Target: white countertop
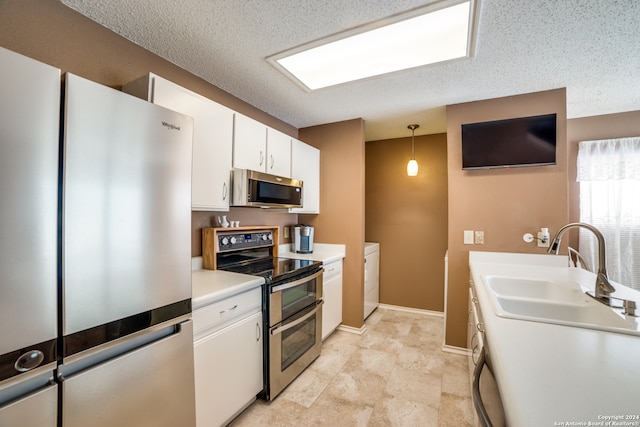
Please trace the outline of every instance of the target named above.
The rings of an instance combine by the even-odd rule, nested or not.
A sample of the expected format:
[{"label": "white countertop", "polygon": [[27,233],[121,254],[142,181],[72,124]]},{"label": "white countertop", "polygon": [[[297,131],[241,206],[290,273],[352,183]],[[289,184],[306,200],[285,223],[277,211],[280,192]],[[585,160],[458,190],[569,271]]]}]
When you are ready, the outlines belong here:
[{"label": "white countertop", "polygon": [[376,242],[365,242],[364,248],[364,252],[365,256],[380,250],[380,244]]},{"label": "white countertop", "polygon": [[[626,425],[640,426],[640,383],[640,337],[624,334],[499,317],[495,315],[490,298],[483,281],[483,276],[496,275],[553,280],[572,280],[584,285],[584,280],[595,283],[594,275],[581,269],[567,267],[567,258],[563,256],[470,252],[470,267],[486,329],[486,337],[490,350],[496,380],[499,386],[509,426]],[[639,296],[638,292],[614,283],[621,294]],[[605,418],[618,415],[622,418]]]},{"label": "white countertop", "polygon": [[192,271],[192,299],[193,311],[197,309],[235,295],[264,285],[264,278],[260,277],[218,270],[211,270],[201,269]]},{"label": "white countertop", "polygon": [[[219,270],[212,270],[202,269],[202,257],[193,257],[192,262],[192,304],[194,310],[240,293],[264,285],[264,279],[260,277]],[[296,259],[306,259],[321,262],[325,265],[343,259],[345,255],[345,245],[337,244],[321,244],[314,244],[314,251],[310,254],[302,254],[290,252],[290,244],[279,245],[279,257],[284,257]]]},{"label": "white countertop", "polygon": [[319,261],[326,265],[333,262],[341,260],[345,257],[346,245],[342,244],[330,244],[314,243],[314,249],[312,254],[304,254],[291,252],[291,244],[281,244],[278,249],[279,251],[278,256],[280,257],[296,259],[304,259],[308,260]]}]

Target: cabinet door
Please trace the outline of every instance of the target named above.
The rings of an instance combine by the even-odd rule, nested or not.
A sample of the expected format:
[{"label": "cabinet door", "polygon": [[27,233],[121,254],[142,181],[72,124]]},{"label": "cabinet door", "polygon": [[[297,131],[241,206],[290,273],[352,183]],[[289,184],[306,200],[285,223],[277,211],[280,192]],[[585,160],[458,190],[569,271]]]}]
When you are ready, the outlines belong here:
[{"label": "cabinet door", "polygon": [[291,143],[292,139],[290,136],[271,128],[267,128],[267,163],[266,165],[268,173],[285,177],[291,177]]},{"label": "cabinet door", "polygon": [[164,79],[153,76],[153,93],[152,102],[183,114],[190,116],[194,119],[192,185],[192,210],[229,210],[230,181],[233,135],[233,111],[208,99],[187,90]]},{"label": "cabinet door", "polygon": [[233,154],[233,167],[235,168],[255,170],[261,172],[266,172],[266,146],[267,126],[240,113],[236,113],[234,123]]},{"label": "cabinet door", "polygon": [[294,208],[289,211],[299,213],[310,213],[315,214],[320,213],[320,150],[301,141],[293,139],[291,149],[291,177],[303,181],[303,208]]},{"label": "cabinet door", "polygon": [[259,312],[212,334],[194,343],[196,403],[196,426],[220,426],[253,399],[263,389],[262,328],[262,314]]},{"label": "cabinet door", "polygon": [[335,330],[342,322],[342,260],[325,265],[325,279],[323,283],[323,296],[324,302],[322,310],[322,338],[323,340]]}]

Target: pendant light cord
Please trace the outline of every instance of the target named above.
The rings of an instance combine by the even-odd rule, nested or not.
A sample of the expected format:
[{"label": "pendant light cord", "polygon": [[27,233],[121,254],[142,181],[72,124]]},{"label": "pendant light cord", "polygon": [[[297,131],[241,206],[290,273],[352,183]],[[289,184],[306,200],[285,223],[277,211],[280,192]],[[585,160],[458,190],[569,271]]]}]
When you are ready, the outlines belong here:
[{"label": "pendant light cord", "polygon": [[416,129],[420,126],[417,124],[411,124],[407,126],[408,128],[408,129],[412,130],[412,149],[411,160],[415,160],[414,151],[414,135],[415,129]]}]

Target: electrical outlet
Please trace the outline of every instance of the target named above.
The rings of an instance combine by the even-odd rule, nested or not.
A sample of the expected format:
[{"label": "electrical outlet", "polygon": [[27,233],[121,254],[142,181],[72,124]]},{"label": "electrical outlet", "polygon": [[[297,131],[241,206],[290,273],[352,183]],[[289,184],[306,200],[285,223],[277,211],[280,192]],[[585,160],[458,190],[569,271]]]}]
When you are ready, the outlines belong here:
[{"label": "electrical outlet", "polygon": [[484,244],[484,231],[475,231],[475,244]]},{"label": "electrical outlet", "polygon": [[472,245],[474,242],[474,231],[472,230],[464,230],[464,244],[467,245]]},{"label": "electrical outlet", "polygon": [[540,232],[537,233],[538,237],[537,242],[537,247],[544,247],[548,248],[550,245],[549,239],[550,241],[549,235],[548,233],[544,233],[540,231]]},{"label": "electrical outlet", "polygon": [[287,239],[289,238],[290,232],[290,227],[288,226],[283,227],[284,229],[284,238]]}]

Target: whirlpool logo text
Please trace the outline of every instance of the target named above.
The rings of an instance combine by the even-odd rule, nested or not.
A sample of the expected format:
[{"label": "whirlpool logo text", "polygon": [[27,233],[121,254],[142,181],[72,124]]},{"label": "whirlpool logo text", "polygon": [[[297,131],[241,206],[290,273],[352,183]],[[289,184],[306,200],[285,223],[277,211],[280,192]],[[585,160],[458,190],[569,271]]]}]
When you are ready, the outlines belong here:
[{"label": "whirlpool logo text", "polygon": [[180,126],[175,125],[171,123],[165,122],[167,121],[162,121],[162,126],[163,126],[170,130],[176,130],[180,131]]}]

